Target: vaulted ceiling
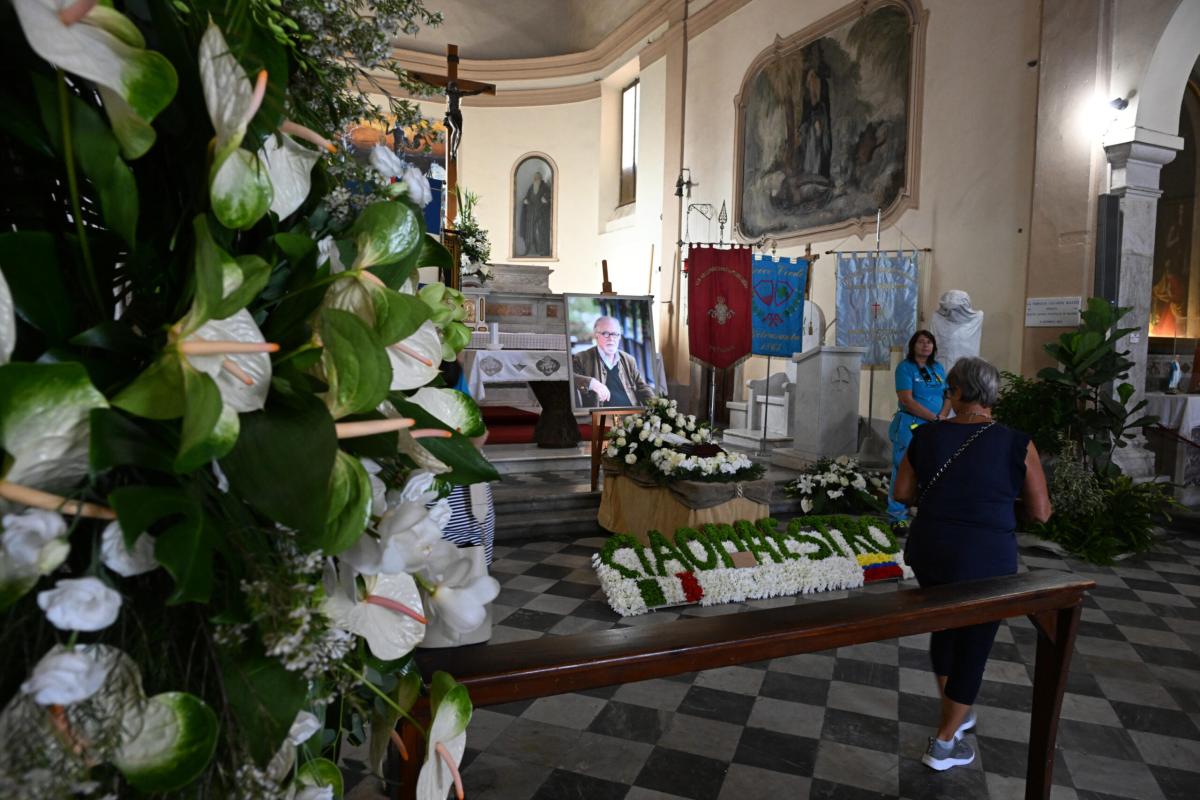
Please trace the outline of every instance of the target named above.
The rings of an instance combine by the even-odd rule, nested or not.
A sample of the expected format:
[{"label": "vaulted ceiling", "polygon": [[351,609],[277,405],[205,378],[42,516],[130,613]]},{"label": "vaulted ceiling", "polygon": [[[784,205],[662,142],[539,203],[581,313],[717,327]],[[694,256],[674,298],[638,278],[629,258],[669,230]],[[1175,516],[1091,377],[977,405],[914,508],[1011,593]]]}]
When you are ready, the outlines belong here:
[{"label": "vaulted ceiling", "polygon": [[422,29],[416,37],[398,37],[395,42],[396,47],[428,53],[444,53],[447,42],[457,44],[462,58],[487,60],[535,58],[569,54],[590,50],[648,2],[648,0],[426,0],[426,8],[443,13],[444,21],[440,27]]}]

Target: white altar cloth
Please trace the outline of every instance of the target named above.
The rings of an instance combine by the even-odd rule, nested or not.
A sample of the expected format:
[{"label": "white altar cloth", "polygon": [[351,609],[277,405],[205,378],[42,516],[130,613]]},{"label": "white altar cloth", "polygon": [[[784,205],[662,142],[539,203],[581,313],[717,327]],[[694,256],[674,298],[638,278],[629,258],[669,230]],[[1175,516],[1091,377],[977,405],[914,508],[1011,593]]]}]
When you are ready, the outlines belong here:
[{"label": "white altar cloth", "polygon": [[1200,395],[1192,394],[1183,394],[1169,395],[1162,393],[1148,393],[1144,396],[1147,402],[1145,413],[1157,416],[1162,425],[1190,437],[1192,432],[1200,425]]},{"label": "white altar cloth", "polygon": [[569,381],[568,356],[565,351],[549,350],[490,350],[468,349],[463,351],[464,359],[463,366],[471,396],[479,403],[485,396],[485,384],[539,381]]}]

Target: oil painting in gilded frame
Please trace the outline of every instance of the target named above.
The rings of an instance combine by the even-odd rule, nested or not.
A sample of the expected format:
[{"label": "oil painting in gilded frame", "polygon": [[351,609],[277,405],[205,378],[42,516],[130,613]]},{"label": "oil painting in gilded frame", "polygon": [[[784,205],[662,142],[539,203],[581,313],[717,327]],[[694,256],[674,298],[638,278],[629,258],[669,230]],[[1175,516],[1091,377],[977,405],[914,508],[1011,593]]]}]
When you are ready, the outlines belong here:
[{"label": "oil painting in gilded frame", "polygon": [[916,205],[924,37],[927,15],[916,0],[875,0],[847,6],[788,38],[778,38],[751,63],[735,102],[737,120],[735,218],[736,229],[746,239],[769,237],[785,244],[821,234],[861,232],[874,224],[877,210],[882,210],[885,221]]}]

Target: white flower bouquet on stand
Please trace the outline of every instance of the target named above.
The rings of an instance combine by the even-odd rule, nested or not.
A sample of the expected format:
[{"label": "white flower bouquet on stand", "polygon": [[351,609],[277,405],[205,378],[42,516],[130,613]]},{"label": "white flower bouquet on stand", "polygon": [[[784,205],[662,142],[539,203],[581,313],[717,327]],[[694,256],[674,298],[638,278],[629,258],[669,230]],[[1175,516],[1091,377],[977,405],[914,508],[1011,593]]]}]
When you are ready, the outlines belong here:
[{"label": "white flower bouquet on stand", "polygon": [[886,478],[881,474],[863,470],[856,459],[846,456],[840,456],[835,459],[822,459],[806,469],[802,474],[784,486],[784,491],[791,497],[800,499],[802,513],[819,515],[879,512],[885,508],[888,487]]}]

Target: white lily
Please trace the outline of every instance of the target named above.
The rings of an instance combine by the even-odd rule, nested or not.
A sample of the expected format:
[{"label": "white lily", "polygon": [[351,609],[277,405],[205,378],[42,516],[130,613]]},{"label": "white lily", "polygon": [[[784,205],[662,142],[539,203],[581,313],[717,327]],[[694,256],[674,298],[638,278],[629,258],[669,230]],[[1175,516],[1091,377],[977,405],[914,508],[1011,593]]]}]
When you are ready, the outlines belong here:
[{"label": "white lily", "polygon": [[429,605],[435,620],[458,633],[468,633],[477,629],[486,620],[486,605],[498,596],[500,589],[499,581],[486,575],[471,578],[472,564],[469,558],[457,558],[438,571],[435,566],[427,567],[421,574],[429,576]]},{"label": "white lily", "polygon": [[322,604],[322,610],[336,626],[364,638],[372,654],[381,659],[392,660],[400,658],[410,652],[423,639],[426,621],[420,613],[421,599],[414,579],[406,574],[369,576],[365,578],[365,593],[359,594],[353,570],[343,567],[339,572],[330,567],[326,575],[327,591],[331,582],[334,586]]},{"label": "white lily", "polygon": [[309,739],[321,729],[322,723],[313,713],[304,710],[299,711],[288,732],[287,739],[294,745],[300,745]]},{"label": "white lily", "polygon": [[380,517],[386,513],[388,507],[386,498],[387,486],[378,476],[382,469],[380,465],[372,459],[359,458],[368,476],[372,491],[372,497],[371,516]]},{"label": "white lily", "polygon": [[451,513],[448,501],[442,500],[427,508],[427,504],[437,499],[437,492],[432,490],[433,475],[427,472],[417,472],[409,480],[378,525],[379,538],[368,535],[361,536],[352,547],[341,554],[340,558],[364,575],[409,573],[423,568],[432,563],[442,563],[457,556],[457,547],[441,538],[441,533]]},{"label": "white lily", "polygon": [[149,122],[171,102],[177,87],[177,76],[171,63],[161,54],[145,49],[145,41],[137,27],[125,16],[95,0],[12,0],[18,19],[32,49],[46,61],[96,84],[125,158],[132,159],[141,156],[152,146],[156,135]]}]

